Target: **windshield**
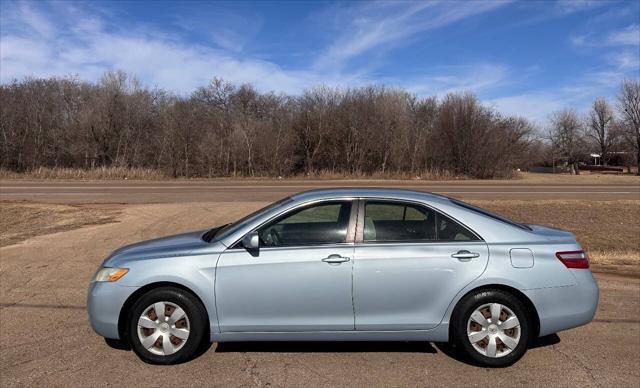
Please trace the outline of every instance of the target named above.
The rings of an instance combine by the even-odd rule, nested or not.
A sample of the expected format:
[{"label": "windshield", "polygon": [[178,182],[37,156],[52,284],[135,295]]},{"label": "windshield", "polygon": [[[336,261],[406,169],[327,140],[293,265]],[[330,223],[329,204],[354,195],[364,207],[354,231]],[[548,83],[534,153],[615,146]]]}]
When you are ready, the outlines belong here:
[{"label": "windshield", "polygon": [[217,240],[221,239],[229,235],[246,224],[254,220],[258,216],[265,212],[275,208],[280,207],[292,201],[291,197],[286,197],[265,207],[261,208],[230,224],[228,224],[216,231],[210,241]]}]

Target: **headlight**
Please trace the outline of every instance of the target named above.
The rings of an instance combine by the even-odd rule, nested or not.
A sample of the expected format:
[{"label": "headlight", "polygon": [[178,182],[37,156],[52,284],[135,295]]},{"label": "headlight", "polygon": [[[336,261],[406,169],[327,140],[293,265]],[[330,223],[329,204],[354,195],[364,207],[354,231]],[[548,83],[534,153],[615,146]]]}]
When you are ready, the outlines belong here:
[{"label": "headlight", "polygon": [[118,280],[122,277],[128,272],[128,268],[111,268],[105,267],[99,269],[93,277],[92,281],[97,282],[114,282]]}]

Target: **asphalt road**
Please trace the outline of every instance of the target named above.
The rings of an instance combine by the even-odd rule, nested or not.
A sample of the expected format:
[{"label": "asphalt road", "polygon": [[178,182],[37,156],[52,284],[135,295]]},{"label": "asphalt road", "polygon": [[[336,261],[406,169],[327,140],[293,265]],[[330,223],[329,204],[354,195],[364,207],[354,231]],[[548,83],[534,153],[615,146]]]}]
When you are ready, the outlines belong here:
[{"label": "asphalt road", "polygon": [[219,221],[238,206],[229,203],[213,205],[210,213],[199,206],[186,204],[124,205],[119,222],[40,236],[21,243],[0,248],[0,386],[166,386],[170,387],[215,386],[233,387],[248,386],[346,386],[361,387],[384,386],[549,386],[620,387],[640,385],[640,321],[638,315],[640,304],[640,278],[595,274],[602,292],[599,307],[594,323],[541,339],[516,365],[502,369],[487,369],[470,365],[439,344],[394,342],[385,343],[233,343],[214,345],[198,358],[182,365],[167,367],[145,365],[127,347],[110,345],[90,329],[85,306],[87,285],[94,271],[108,252],[124,244],[180,231],[195,224]]},{"label": "asphalt road", "polygon": [[640,184],[575,184],[525,183],[517,181],[471,181],[449,182],[350,180],[292,181],[234,181],[230,180],[208,181],[188,181],[153,181],[139,182],[117,181],[90,182],[30,181],[0,181],[0,200],[23,200],[48,203],[163,203],[210,202],[273,201],[300,191],[326,187],[393,187],[431,192],[464,199],[520,199],[525,200],[558,199],[610,200],[623,199],[640,199]]}]

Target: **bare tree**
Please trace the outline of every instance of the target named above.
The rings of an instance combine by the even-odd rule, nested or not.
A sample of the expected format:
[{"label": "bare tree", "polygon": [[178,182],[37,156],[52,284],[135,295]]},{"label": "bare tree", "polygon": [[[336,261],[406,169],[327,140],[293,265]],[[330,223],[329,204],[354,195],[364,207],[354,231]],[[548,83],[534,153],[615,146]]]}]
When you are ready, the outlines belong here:
[{"label": "bare tree", "polygon": [[553,113],[551,117],[551,128],[549,133],[549,137],[553,146],[566,161],[571,173],[578,175],[579,173],[578,163],[582,160],[584,152],[584,140],[581,135],[583,127],[581,122],[575,110],[571,109],[565,109]]},{"label": "bare tree", "polygon": [[430,167],[429,157],[432,153],[430,146],[432,142],[430,139],[432,135],[438,114],[437,98],[431,97],[417,102],[413,97],[410,102],[410,110],[413,123],[409,126],[411,134],[407,139],[407,148],[411,156],[410,169],[411,172],[417,172],[421,169],[425,169]]},{"label": "bare tree", "polygon": [[603,165],[607,165],[609,161],[609,154],[616,139],[616,132],[614,129],[614,122],[613,111],[606,99],[598,97],[593,103],[589,114],[586,131],[587,136],[593,140],[599,148],[601,161]]},{"label": "bare tree", "polygon": [[323,149],[323,146],[327,139],[328,133],[333,127],[332,122],[335,118],[335,113],[338,102],[340,98],[338,91],[325,87],[321,87],[306,91],[300,99],[299,104],[300,113],[295,128],[303,148],[304,162],[304,169],[307,174],[315,172],[318,167],[316,164],[317,159]]},{"label": "bare tree", "polygon": [[107,72],[98,83],[85,82],[75,78],[26,79],[0,85],[0,168],[23,171],[44,167],[92,168],[109,166],[142,167],[162,170],[174,176],[291,175],[326,171],[341,174],[418,174],[432,169],[483,178],[509,175],[527,154],[529,125],[525,121],[501,116],[493,110],[485,107],[471,94],[448,95],[440,104],[435,97],[419,98],[403,90],[378,85],[346,89],[320,87],[308,90],[299,96],[289,96],[260,91],[248,85],[238,87],[217,78],[188,96],[177,96],[160,88],[148,89],[125,72]]},{"label": "bare tree", "polygon": [[475,95],[468,93],[461,94],[453,93],[446,96],[438,108],[437,117],[427,143],[430,147],[427,157],[436,168],[478,178],[505,177],[511,176],[516,168],[523,165],[523,157],[528,151],[533,126],[523,118],[503,117],[493,110],[482,105]]},{"label": "bare tree", "polygon": [[231,148],[230,141],[233,130],[233,105],[230,97],[235,93],[236,89],[232,84],[215,77],[206,87],[198,88],[193,94],[191,99],[193,103],[199,106],[199,114],[205,134],[202,150],[206,164],[207,176],[224,175],[229,175],[231,171]]},{"label": "bare tree", "polygon": [[638,168],[637,175],[640,175],[640,81],[636,80],[626,80],[622,83],[618,97],[618,107],[619,113],[622,118],[622,132],[624,137],[627,142],[634,149],[636,156],[636,161]]}]

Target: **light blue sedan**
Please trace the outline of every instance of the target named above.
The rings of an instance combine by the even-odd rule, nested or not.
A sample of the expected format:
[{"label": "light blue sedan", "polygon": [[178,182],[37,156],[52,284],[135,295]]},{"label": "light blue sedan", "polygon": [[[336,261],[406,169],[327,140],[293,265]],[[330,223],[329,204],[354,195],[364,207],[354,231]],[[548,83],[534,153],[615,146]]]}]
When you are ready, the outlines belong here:
[{"label": "light blue sedan", "polygon": [[599,291],[590,271],[587,255],[570,232],[542,226],[520,224],[459,201],[442,196],[420,192],[389,189],[327,189],[300,193],[275,203],[226,226],[138,243],[115,250],[98,270],[91,283],[88,296],[88,308],[92,329],[105,338],[125,340],[145,362],[171,365],[188,360],[198,353],[204,343],[229,341],[451,341],[478,364],[496,367],[510,365],[523,356],[532,339],[591,322],[597,307]]}]

